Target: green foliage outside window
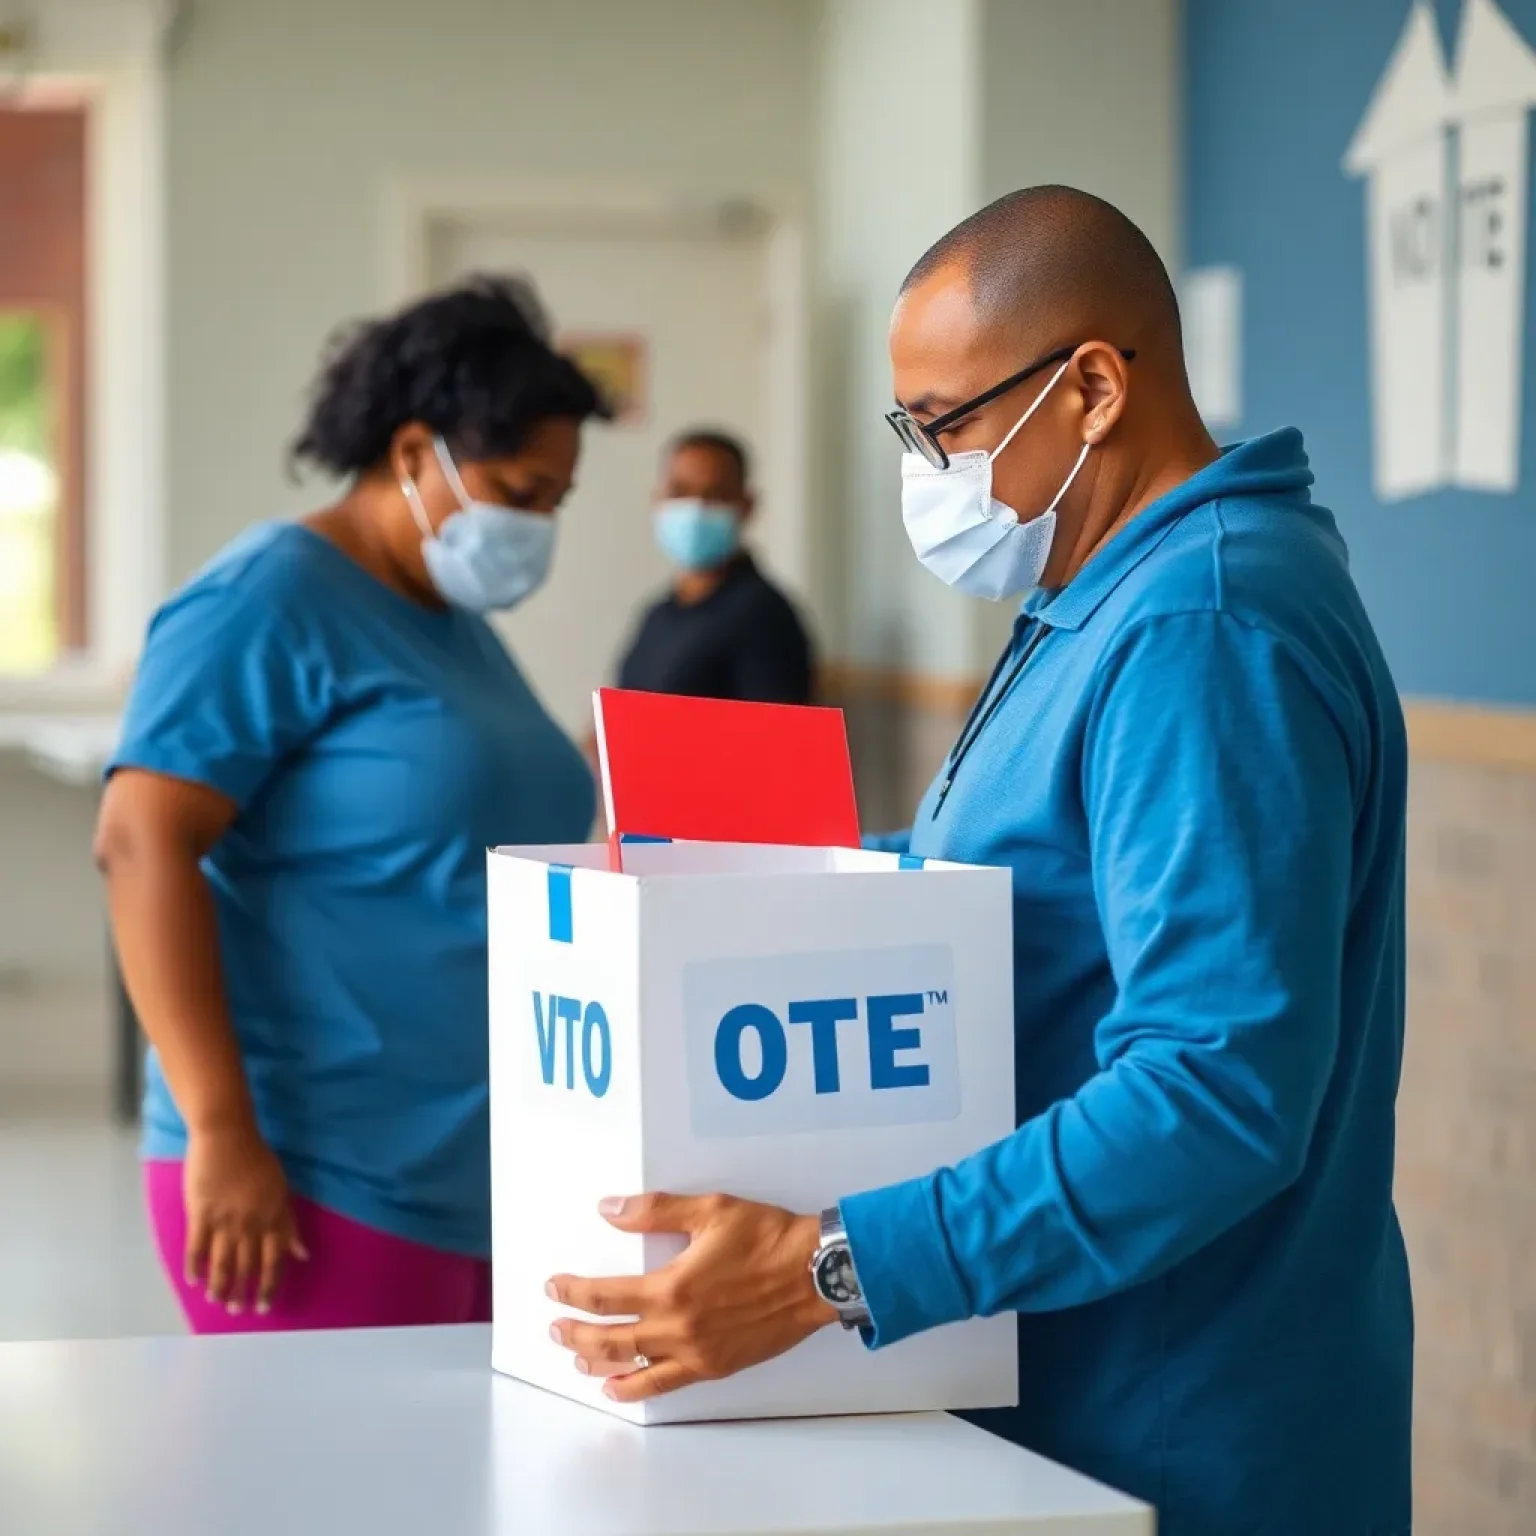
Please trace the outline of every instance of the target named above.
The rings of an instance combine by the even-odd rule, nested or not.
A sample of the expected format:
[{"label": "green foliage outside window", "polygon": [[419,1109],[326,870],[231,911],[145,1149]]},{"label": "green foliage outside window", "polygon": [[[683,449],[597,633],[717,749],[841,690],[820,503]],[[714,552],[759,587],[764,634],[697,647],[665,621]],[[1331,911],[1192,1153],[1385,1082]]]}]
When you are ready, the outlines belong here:
[{"label": "green foliage outside window", "polygon": [[27,313],[0,313],[0,675],[38,673],[56,661],[59,646],[55,564],[59,474],[53,460],[53,413],[48,364],[48,330],[43,316]]}]

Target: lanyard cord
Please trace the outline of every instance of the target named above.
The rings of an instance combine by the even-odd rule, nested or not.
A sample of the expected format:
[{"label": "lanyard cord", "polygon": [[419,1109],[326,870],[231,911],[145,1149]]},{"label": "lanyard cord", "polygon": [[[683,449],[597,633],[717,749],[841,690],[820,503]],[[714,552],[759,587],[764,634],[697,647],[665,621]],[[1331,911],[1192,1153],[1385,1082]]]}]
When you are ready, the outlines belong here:
[{"label": "lanyard cord", "polygon": [[997,682],[1010,656],[1006,650],[996,663],[987,683],[968,716],[946,762],[945,773],[930,818],[937,819],[959,770],[970,751],[998,709],[1007,697],[1036,649],[1048,631],[1048,626],[1035,618],[1033,629],[1022,647],[1015,663],[998,687]]}]

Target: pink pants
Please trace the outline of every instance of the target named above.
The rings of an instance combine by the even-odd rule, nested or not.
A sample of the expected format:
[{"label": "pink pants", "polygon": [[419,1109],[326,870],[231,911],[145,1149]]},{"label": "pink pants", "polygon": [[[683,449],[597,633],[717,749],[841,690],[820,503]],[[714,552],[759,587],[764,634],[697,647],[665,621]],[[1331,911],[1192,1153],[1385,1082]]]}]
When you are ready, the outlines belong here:
[{"label": "pink pants", "polygon": [[293,1206],[298,1228],[311,1257],[287,1263],[270,1312],[258,1316],[248,1302],[237,1315],[207,1300],[201,1287],[189,1286],[184,1277],[186,1226],[180,1162],[150,1161],[143,1165],[148,1209],[160,1257],[192,1331],[196,1334],[477,1323],[490,1321],[490,1263],[442,1251],[384,1234],[295,1196]]}]

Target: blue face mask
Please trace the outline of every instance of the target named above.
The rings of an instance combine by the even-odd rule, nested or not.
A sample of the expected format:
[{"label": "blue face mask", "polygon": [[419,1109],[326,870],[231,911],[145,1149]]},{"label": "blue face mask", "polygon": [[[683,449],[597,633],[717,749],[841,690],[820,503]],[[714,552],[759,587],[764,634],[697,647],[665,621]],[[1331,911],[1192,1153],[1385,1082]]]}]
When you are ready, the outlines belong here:
[{"label": "blue face mask", "polygon": [[725,564],[739,549],[740,515],[734,507],[692,499],[672,499],[659,504],[655,516],[655,533],[658,544],[669,560],[680,569],[691,572],[709,570]]},{"label": "blue face mask", "polygon": [[555,532],[554,517],[470,499],[444,441],[438,436],[433,443],[441,468],[461,506],[433,531],[414,481],[407,477],[400,485],[423,537],[423,556],[427,571],[438,593],[450,604],[479,613],[510,609],[544,583],[552,562]]}]

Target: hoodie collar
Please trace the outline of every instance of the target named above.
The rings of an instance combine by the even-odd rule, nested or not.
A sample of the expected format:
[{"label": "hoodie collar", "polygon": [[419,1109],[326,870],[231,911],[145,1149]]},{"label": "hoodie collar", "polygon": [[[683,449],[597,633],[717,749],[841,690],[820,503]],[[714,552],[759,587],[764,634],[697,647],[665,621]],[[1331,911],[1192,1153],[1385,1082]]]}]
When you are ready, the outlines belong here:
[{"label": "hoodie collar", "polygon": [[1314,479],[1299,430],[1285,428],[1225,448],[1216,460],[1139,512],[1102,547],[1067,586],[1057,590],[1037,589],[1026,599],[1022,611],[1055,629],[1080,630],[1121,582],[1154,552],[1188,512],[1216,500],[1233,497],[1282,494],[1304,503],[1310,499],[1307,489]]}]

